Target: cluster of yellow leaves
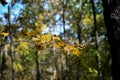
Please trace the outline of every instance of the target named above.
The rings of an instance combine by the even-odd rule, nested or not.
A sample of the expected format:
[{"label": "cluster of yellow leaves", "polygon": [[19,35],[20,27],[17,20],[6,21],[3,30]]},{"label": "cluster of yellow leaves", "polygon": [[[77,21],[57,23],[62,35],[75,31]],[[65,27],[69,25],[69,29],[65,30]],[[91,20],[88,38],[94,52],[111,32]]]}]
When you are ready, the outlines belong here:
[{"label": "cluster of yellow leaves", "polygon": [[62,48],[66,45],[65,44],[64,42],[60,40],[60,41],[52,45],[56,48]]},{"label": "cluster of yellow leaves", "polygon": [[39,15],[38,19],[35,23],[35,28],[31,31],[27,30],[29,29],[24,29],[20,32],[24,33],[22,34],[28,37],[32,37],[37,35],[44,31],[46,28],[46,24],[43,23],[43,21],[44,17],[40,15]]},{"label": "cluster of yellow leaves", "polygon": [[5,37],[9,36],[9,33],[4,32],[0,32],[0,35]]},{"label": "cluster of yellow leaves", "polygon": [[29,54],[29,46],[30,46],[28,42],[23,42],[21,41],[17,47],[16,46],[15,51],[19,52],[21,54],[26,54],[24,55]]},{"label": "cluster of yellow leaves", "polygon": [[48,48],[50,44],[52,38],[51,37],[50,33],[42,35],[35,35],[37,36],[33,38],[32,41],[33,41],[37,44],[35,46],[37,50],[43,50],[44,48]]},{"label": "cluster of yellow leaves", "polygon": [[40,35],[35,35],[37,36],[33,38],[32,41],[38,42],[36,43],[38,44],[46,43],[50,41],[51,41],[51,36],[49,32],[48,34]]},{"label": "cluster of yellow leaves", "polygon": [[51,34],[49,33],[41,36],[43,43],[51,41]]},{"label": "cluster of yellow leaves", "polygon": [[[50,33],[46,34],[41,34],[40,32],[42,31],[38,30],[40,31],[39,33],[37,28],[39,28],[38,24],[37,26],[36,24],[36,29],[31,31],[30,31],[27,29],[23,29],[22,32],[24,35],[30,38],[32,38],[32,42],[35,42],[35,46],[37,50],[43,50],[45,47],[44,46],[48,47],[50,45],[48,43],[50,42],[52,38],[51,39],[51,34]],[[43,30],[42,28],[41,30]],[[40,16],[40,18],[41,18],[41,17]]]},{"label": "cluster of yellow leaves", "polygon": [[15,72],[23,71],[24,68],[23,67],[20,63],[14,63],[14,66]]},{"label": "cluster of yellow leaves", "polygon": [[57,41],[61,40],[59,36],[55,35],[53,35],[52,38],[52,40],[59,40]]},{"label": "cluster of yellow leaves", "polygon": [[44,31],[46,27],[46,23],[45,25],[43,22],[44,17],[40,15],[39,16],[38,20],[35,24],[35,31],[40,32],[40,33]]},{"label": "cluster of yellow leaves", "polygon": [[22,34],[28,37],[32,37],[35,36],[39,34],[38,32],[34,30],[30,31],[28,29],[24,29],[20,32],[22,32]]},{"label": "cluster of yellow leaves", "polygon": [[71,41],[71,39],[69,40],[65,43],[59,36],[55,35],[51,36],[51,34],[50,33],[46,34],[39,34],[34,31],[30,32],[26,30],[23,32],[27,32],[26,33],[31,35],[32,37],[33,35],[32,41],[35,42],[35,46],[37,50],[44,50],[45,48],[49,48],[52,43],[52,46],[57,49],[63,49],[64,51],[71,52],[76,55],[79,56],[80,52],[81,51],[79,50],[84,48],[84,46],[77,43],[75,43],[71,45],[69,44]]},{"label": "cluster of yellow leaves", "polygon": [[93,24],[93,17],[89,16],[90,15],[85,15],[84,19],[83,20],[84,23],[87,24],[88,24],[92,26]]},{"label": "cluster of yellow leaves", "polygon": [[[75,42],[74,44],[69,44],[69,43],[71,40],[71,39],[67,41],[67,43],[65,43],[65,42],[61,40],[56,40],[58,41],[54,43],[53,46],[54,47],[57,49],[60,48],[58,49],[62,49],[66,52],[71,52],[77,56],[81,55],[80,54],[80,49],[86,48],[84,46],[79,44]],[[56,38],[55,37],[55,39],[56,39]]]},{"label": "cluster of yellow leaves", "polygon": [[66,45],[64,48],[65,51],[70,52],[70,51],[74,53],[73,54],[77,55],[78,57],[80,54],[80,52],[78,48],[73,46],[74,45]]},{"label": "cluster of yellow leaves", "polygon": [[44,25],[43,22],[43,17],[41,16],[39,16],[39,18],[37,22],[35,24],[35,29],[32,31],[28,31],[27,29],[23,29],[22,32],[25,36],[29,36],[32,37],[32,41],[35,42],[35,46],[37,50],[44,50],[45,48],[49,48],[52,43],[52,46],[57,49],[60,48],[58,49],[63,49],[64,51],[71,52],[76,55],[79,56],[80,52],[79,49],[84,47],[80,47],[82,46],[76,44],[72,45],[68,44],[71,42],[71,39],[69,40],[65,43],[59,36],[55,35],[51,36],[51,34],[50,33],[46,34],[41,34],[42,30],[43,32],[46,27],[45,23]]}]

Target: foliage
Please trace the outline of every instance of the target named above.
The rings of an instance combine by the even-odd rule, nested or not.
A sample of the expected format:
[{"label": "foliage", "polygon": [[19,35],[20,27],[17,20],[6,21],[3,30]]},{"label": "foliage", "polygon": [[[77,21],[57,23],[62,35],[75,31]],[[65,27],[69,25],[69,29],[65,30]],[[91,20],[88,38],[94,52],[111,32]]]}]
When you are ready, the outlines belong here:
[{"label": "foliage", "polygon": [[[106,30],[104,26],[102,11],[98,12],[102,9],[101,6],[101,1],[95,2],[96,8],[99,9],[99,10],[96,10],[97,28],[98,26],[97,32],[98,30],[98,45],[99,49],[97,51],[96,46],[96,45],[94,29],[94,17],[92,13],[92,9],[91,4],[89,0],[34,0],[36,1],[30,0],[23,0],[23,5],[25,5],[25,8],[19,16],[19,17],[15,19],[13,23],[11,22],[10,28],[7,24],[2,24],[0,27],[0,54],[1,52],[0,59],[1,63],[0,66],[2,71],[2,66],[3,56],[5,52],[6,67],[3,72],[5,73],[5,80],[9,80],[12,77],[11,70],[12,68],[12,63],[14,69],[15,74],[15,78],[19,80],[36,80],[38,73],[37,73],[38,69],[41,76],[41,80],[78,80],[78,78],[82,80],[97,80],[98,78],[99,73],[97,57],[99,57],[101,64],[100,63],[101,68],[100,69],[102,73],[102,79],[105,80],[110,80],[111,75],[110,74],[110,69],[111,61],[108,43],[107,42],[106,34]],[[80,35],[81,41],[81,43],[78,37],[78,35]],[[12,51],[10,50],[13,50],[14,56],[12,55]],[[14,61],[12,62],[12,57],[14,57]],[[7,76],[9,74],[11,74],[11,75]],[[13,46],[10,45],[12,44]]]}]

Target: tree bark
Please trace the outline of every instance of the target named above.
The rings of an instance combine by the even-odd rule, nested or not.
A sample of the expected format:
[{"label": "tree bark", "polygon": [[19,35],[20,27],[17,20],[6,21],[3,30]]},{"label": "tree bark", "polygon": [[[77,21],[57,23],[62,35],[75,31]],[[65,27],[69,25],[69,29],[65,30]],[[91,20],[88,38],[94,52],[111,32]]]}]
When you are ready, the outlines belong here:
[{"label": "tree bark", "polygon": [[112,64],[111,63],[112,73],[111,71],[112,75],[112,79],[115,80],[120,80],[120,42],[119,44],[120,40],[120,0],[102,0],[104,9],[104,19],[107,31],[108,42],[109,42],[111,52]]},{"label": "tree bark", "polygon": [[14,55],[14,51],[13,38],[13,30],[11,24],[11,13],[12,9],[13,5],[12,7],[12,3],[11,1],[11,5],[8,6],[8,22],[9,32],[10,36],[9,37],[11,42],[10,45],[11,50],[10,50],[12,57],[11,55],[12,68],[12,80],[15,80],[15,76],[14,67],[14,59],[15,59]]},{"label": "tree bark", "polygon": [[[92,7],[94,19],[94,30],[95,40],[96,50],[99,52],[99,48],[98,39],[98,30],[96,16],[96,10],[94,0],[91,0]],[[98,76],[97,80],[101,80],[102,76],[101,69],[101,61],[98,55],[101,53],[99,53],[96,55],[97,67],[98,72]]]},{"label": "tree bark", "polygon": [[39,63],[38,55],[38,51],[37,50],[35,55],[36,57],[36,63],[37,75],[36,80],[41,80],[41,75]]},{"label": "tree bark", "polygon": [[1,80],[4,80],[5,79],[4,75],[5,71],[4,73],[6,65],[6,60],[7,48],[7,44],[6,46],[7,41],[7,37],[5,37],[4,42],[4,48],[2,56],[1,71]]}]

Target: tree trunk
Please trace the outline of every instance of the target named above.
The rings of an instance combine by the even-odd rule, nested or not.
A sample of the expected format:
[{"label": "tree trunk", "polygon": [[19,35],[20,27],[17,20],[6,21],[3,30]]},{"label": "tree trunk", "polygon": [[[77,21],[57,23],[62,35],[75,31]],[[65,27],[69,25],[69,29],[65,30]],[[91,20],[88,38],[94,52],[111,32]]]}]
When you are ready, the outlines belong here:
[{"label": "tree trunk", "polygon": [[[62,6],[63,14],[62,12],[62,16],[63,22],[62,20],[63,25],[64,35],[64,42],[68,41],[67,40],[67,35],[65,25],[66,25],[65,16],[66,8],[68,0],[61,0],[63,1]],[[69,75],[69,66],[70,68],[69,63],[69,56],[66,51],[65,55],[66,67],[66,69],[65,80],[69,80],[70,76]]]},{"label": "tree trunk", "polygon": [[4,73],[6,65],[6,60],[7,48],[7,44],[6,46],[7,41],[7,37],[5,37],[4,42],[4,48],[2,56],[1,71],[1,80],[2,80],[6,79],[4,77],[4,75],[5,71]]},{"label": "tree trunk", "polygon": [[[77,32],[79,43],[80,44],[82,44],[82,39],[83,41],[82,36],[82,21],[83,17],[82,10],[82,0],[79,0],[79,6],[80,4],[79,10],[80,14],[79,12],[80,15],[75,19],[79,19],[77,21]],[[76,80],[80,80],[80,66],[81,68],[80,64],[81,66],[81,61],[80,57],[77,57],[77,61],[76,65],[77,63],[76,70]]]},{"label": "tree trunk", "polygon": [[120,80],[120,0],[101,0],[103,1],[104,13],[104,18],[107,31],[108,42],[109,42],[111,52],[112,64],[111,63],[112,67],[111,65],[112,71],[112,76],[113,80]]},{"label": "tree trunk", "polygon": [[41,80],[41,75],[39,63],[38,55],[38,51],[37,50],[35,55],[36,57],[36,66],[37,72],[37,76],[36,80]]},{"label": "tree trunk", "polygon": [[12,3],[11,1],[11,5],[8,6],[8,23],[9,31],[10,37],[9,35],[10,39],[11,42],[10,45],[11,50],[10,50],[12,57],[11,55],[12,68],[12,80],[15,80],[14,65],[14,51],[13,38],[13,30],[11,24],[11,15],[12,7]]},{"label": "tree trunk", "polygon": [[[96,44],[96,50],[99,52],[98,38],[98,30],[96,16],[96,10],[94,2],[94,0],[91,0],[92,7],[94,19],[94,30],[95,34],[94,32],[95,38],[95,44],[96,42],[95,46]],[[97,80],[101,80],[102,75],[101,70],[101,61],[98,55],[101,53],[99,53],[96,55],[97,68],[98,72],[98,76]]]}]

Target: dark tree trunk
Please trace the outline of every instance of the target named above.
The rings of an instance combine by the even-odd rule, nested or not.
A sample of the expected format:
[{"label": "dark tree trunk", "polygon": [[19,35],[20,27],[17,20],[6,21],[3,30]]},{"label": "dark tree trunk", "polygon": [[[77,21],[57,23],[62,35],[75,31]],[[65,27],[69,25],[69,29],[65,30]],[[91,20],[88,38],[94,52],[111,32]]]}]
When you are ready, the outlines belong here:
[{"label": "dark tree trunk", "polygon": [[5,37],[4,42],[4,47],[2,57],[1,70],[1,76],[0,80],[4,80],[5,79],[4,75],[6,67],[6,60],[7,48],[7,44],[6,46],[7,41],[7,37]]},{"label": "dark tree trunk", "polygon": [[[79,10],[79,16],[75,19],[79,19],[77,21],[77,32],[79,43],[80,44],[82,44],[83,39],[82,38],[82,21],[83,17],[82,8],[82,3],[83,5],[82,0],[79,0],[79,7],[80,5]],[[81,61],[80,57],[77,57],[77,61],[76,65],[77,63],[76,70],[76,79],[74,80],[81,80],[80,77],[80,71],[81,65]]]},{"label": "dark tree trunk", "polygon": [[107,31],[108,40],[110,47],[111,52],[112,64],[111,69],[112,67],[112,76],[113,80],[120,80],[120,0],[101,0],[103,1],[104,13],[104,18]]},{"label": "dark tree trunk", "polygon": [[38,51],[37,50],[35,55],[36,57],[36,63],[37,75],[36,80],[41,80],[41,75],[39,63],[38,55]]},{"label": "dark tree trunk", "polygon": [[[12,6],[8,6],[8,22],[9,32],[10,36],[9,37],[11,42],[10,45],[10,49],[12,50],[10,50],[12,57],[11,55],[12,68],[12,80],[15,80],[15,76],[14,63],[15,58],[14,55],[14,51],[13,38],[13,30],[11,24],[11,15],[12,11],[11,13],[12,9]],[[12,2],[11,3],[12,5]]]},{"label": "dark tree trunk", "polygon": [[[95,5],[94,0],[91,0],[92,7],[94,19],[94,30],[95,40],[96,46],[96,50],[99,52],[99,48],[98,39],[98,30],[96,16],[96,9]],[[101,70],[101,61],[98,55],[101,53],[98,53],[96,56],[97,66],[98,73],[98,77],[97,80],[101,80],[102,75]]]}]

